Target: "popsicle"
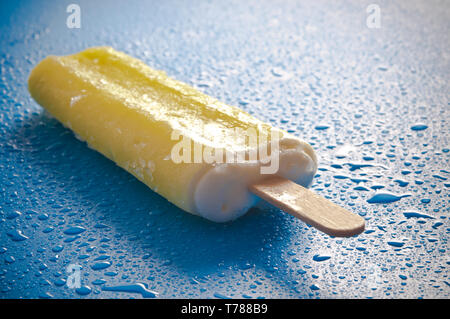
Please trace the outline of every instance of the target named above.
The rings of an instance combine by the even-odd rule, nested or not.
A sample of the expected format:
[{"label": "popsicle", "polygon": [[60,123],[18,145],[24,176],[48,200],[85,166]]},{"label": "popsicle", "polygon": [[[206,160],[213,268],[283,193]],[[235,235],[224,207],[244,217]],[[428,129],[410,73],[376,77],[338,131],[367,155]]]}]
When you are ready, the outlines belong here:
[{"label": "popsicle", "polygon": [[28,85],[32,97],[52,115],[93,148],[129,172],[156,192],[183,210],[216,222],[225,222],[233,220],[245,214],[261,197],[322,231],[335,236],[349,236],[362,232],[365,220],[305,188],[311,183],[317,168],[317,158],[311,146],[295,136],[261,121],[238,108],[224,104],[188,85],[168,77],[164,72],[152,69],[141,61],[109,47],[95,47],[69,56],[49,56],[39,63],[30,74]]}]

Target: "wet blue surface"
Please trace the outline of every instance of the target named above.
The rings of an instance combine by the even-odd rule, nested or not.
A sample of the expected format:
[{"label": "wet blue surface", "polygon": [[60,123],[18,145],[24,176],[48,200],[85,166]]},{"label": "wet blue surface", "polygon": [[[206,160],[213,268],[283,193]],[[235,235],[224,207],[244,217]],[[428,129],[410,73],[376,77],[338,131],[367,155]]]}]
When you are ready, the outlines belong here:
[{"label": "wet blue surface", "polygon": [[[450,297],[448,237],[450,171],[449,164],[449,1],[378,1],[381,11],[381,29],[371,29],[366,26],[368,1],[339,2],[323,1],[288,2],[256,1],[171,1],[142,3],[134,1],[80,1],[82,29],[66,28],[66,6],[73,1],[1,1],[0,8],[0,298],[169,298],[195,297],[218,298],[335,298]],[[312,186],[315,191],[367,219],[367,230],[359,236],[346,239],[330,238],[264,202],[233,223],[215,224],[182,212],[101,155],[88,148],[55,120],[48,117],[27,93],[26,79],[33,66],[47,55],[73,53],[95,45],[111,45],[230,104],[237,105],[260,118],[296,134],[312,144],[320,158],[320,168]],[[81,288],[68,288],[66,267],[81,265]]]}]

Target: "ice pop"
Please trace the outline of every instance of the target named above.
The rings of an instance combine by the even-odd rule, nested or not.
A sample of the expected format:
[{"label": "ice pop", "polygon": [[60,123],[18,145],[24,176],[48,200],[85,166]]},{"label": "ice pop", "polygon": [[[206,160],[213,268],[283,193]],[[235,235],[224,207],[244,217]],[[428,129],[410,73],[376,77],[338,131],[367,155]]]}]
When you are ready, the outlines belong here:
[{"label": "ice pop", "polygon": [[[95,47],[70,56],[48,56],[32,70],[28,82],[29,90],[33,98],[64,125],[72,130],[92,148],[98,151],[132,174],[152,189],[183,210],[216,222],[224,222],[233,220],[244,214],[257,200],[264,188],[252,188],[275,176],[305,186],[309,185],[317,169],[317,159],[311,146],[293,135],[270,126],[238,108],[224,104],[188,85],[170,78],[163,72],[152,69],[141,61],[108,47]],[[270,172],[267,158],[258,153],[264,148],[271,155],[277,155],[277,171]],[[256,133],[257,143],[251,143],[245,135],[236,134],[237,130]],[[193,149],[193,154],[186,154],[186,149],[178,150],[185,137]],[[361,218],[353,220],[352,229],[361,228]],[[245,154],[247,161],[227,160],[239,158],[238,154]],[[252,151],[256,152],[256,157],[249,158]],[[224,151],[221,163],[219,150]],[[174,154],[183,158],[174,158]]]}]

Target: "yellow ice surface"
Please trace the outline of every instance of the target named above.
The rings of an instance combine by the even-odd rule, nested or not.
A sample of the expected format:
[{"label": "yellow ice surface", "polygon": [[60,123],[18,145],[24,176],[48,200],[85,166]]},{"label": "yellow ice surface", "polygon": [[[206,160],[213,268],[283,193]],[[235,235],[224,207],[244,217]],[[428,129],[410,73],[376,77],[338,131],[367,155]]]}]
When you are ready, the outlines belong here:
[{"label": "yellow ice surface", "polygon": [[235,128],[254,129],[261,135],[266,135],[271,126],[255,118],[238,108],[224,104],[188,85],[170,78],[164,72],[152,69],[141,61],[108,47],[94,47],[73,55],[65,56],[49,56],[39,63],[32,71],[28,82],[29,90],[33,98],[51,114],[95,149],[128,171],[161,195],[184,210],[194,212],[192,192],[196,181],[210,165],[205,163],[174,163],[170,158],[172,147],[180,140],[171,140],[171,133],[175,130],[199,144],[231,151],[237,151],[247,148],[246,139],[235,135]]}]

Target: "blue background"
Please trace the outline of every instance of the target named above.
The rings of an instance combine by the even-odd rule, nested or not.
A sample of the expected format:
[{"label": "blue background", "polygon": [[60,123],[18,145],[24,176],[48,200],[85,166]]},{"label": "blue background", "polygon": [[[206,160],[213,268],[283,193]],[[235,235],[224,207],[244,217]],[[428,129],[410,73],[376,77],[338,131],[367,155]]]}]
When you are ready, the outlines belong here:
[{"label": "blue background", "polygon": [[[203,297],[208,298],[393,298],[450,298],[448,238],[449,232],[449,54],[450,6],[448,1],[404,1],[377,1],[381,10],[381,29],[368,29],[366,8],[372,1],[2,1],[0,7],[0,298],[143,298],[157,292],[159,298]],[[313,145],[321,162],[312,189],[367,219],[365,233],[348,239],[331,238],[263,202],[234,223],[215,224],[181,211],[101,155],[87,147],[41,109],[28,95],[26,81],[31,68],[48,55],[70,54],[95,45],[111,45],[223,101],[241,107],[258,118],[296,134]],[[81,6],[81,29],[66,28],[66,6],[72,2]],[[82,289],[68,289],[66,266],[80,264]]]}]

